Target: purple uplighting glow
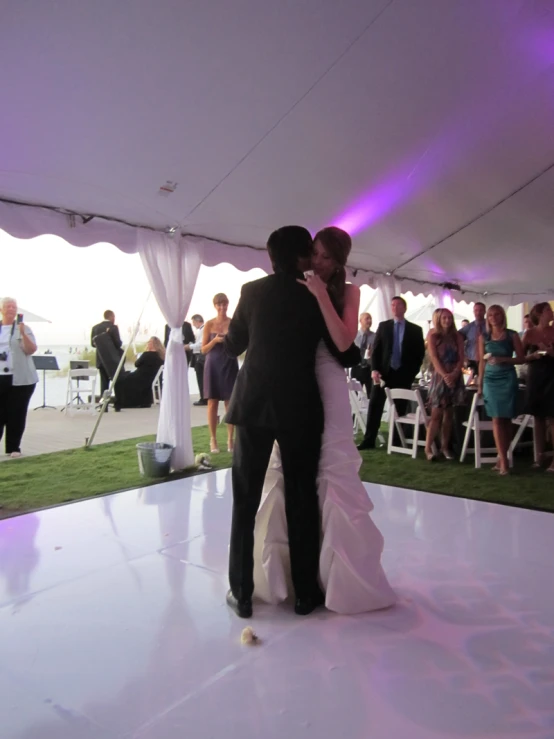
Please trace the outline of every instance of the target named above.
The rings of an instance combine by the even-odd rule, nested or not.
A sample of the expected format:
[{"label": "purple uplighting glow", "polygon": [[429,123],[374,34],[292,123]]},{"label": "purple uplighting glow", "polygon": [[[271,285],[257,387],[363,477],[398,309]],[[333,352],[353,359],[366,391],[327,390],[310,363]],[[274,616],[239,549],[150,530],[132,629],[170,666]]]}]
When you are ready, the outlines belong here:
[{"label": "purple uplighting glow", "polygon": [[332,221],[332,224],[338,226],[354,236],[375,223],[386,215],[394,208],[428,180],[436,168],[433,164],[433,145],[427,145],[393,174],[361,196],[357,201]]},{"label": "purple uplighting glow", "polygon": [[356,203],[341,215],[333,221],[333,224],[343,229],[352,235],[355,235],[377,221],[393,208],[396,203],[401,199],[402,193],[400,188],[391,184],[372,191],[363,197]]}]

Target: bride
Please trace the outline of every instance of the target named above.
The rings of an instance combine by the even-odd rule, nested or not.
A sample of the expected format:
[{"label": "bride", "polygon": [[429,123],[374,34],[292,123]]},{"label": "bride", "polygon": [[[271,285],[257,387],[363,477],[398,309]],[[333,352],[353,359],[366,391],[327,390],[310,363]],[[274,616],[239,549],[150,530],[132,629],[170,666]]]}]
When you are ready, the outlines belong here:
[{"label": "bride", "polygon": [[[320,583],[325,594],[325,606],[330,610],[343,614],[353,614],[389,607],[397,600],[380,564],[384,541],[381,533],[370,517],[373,505],[359,477],[360,457],[353,440],[351,412],[345,373],[321,341],[316,356],[316,373],[323,403],[325,420],[318,479],[318,493],[322,532],[319,568]],[[262,498],[256,518],[254,552],[254,594],[265,602],[278,603],[293,595],[283,489],[284,485],[278,445],[275,445],[266,476]],[[360,294],[358,287],[346,283],[345,265],[351,248],[351,237],[338,227],[326,227],[316,234],[312,264],[314,275],[307,277],[306,286],[317,299],[331,337],[339,350],[344,351],[356,337]]]}]

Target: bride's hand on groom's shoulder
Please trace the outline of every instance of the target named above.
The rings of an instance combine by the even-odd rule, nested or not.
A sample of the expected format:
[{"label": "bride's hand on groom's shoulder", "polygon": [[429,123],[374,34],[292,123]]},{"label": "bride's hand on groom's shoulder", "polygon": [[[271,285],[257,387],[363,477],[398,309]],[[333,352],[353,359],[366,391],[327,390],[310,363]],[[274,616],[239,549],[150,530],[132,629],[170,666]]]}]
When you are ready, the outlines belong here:
[{"label": "bride's hand on groom's shoulder", "polygon": [[299,279],[296,281],[308,288],[309,291],[318,299],[322,297],[327,294],[327,286],[319,276],[314,274],[307,274],[305,280]]}]

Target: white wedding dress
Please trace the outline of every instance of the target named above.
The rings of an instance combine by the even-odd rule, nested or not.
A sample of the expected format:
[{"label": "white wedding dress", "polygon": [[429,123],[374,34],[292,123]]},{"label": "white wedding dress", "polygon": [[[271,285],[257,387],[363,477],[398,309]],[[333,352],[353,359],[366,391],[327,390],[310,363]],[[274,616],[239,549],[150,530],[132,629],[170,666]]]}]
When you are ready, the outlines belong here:
[{"label": "white wedding dress", "polygon": [[[351,412],[345,373],[321,341],[316,356],[316,372],[323,402],[325,422],[318,478],[318,492],[322,532],[319,574],[327,608],[340,614],[354,614],[390,607],[396,600],[396,596],[388,582],[380,562],[384,541],[381,533],[370,517],[373,505],[359,477],[361,459],[353,439]],[[254,595],[266,602],[277,603],[294,594],[290,572],[290,561],[284,499],[284,485],[278,445],[275,445],[266,476],[262,498],[256,519],[254,553]]]}]

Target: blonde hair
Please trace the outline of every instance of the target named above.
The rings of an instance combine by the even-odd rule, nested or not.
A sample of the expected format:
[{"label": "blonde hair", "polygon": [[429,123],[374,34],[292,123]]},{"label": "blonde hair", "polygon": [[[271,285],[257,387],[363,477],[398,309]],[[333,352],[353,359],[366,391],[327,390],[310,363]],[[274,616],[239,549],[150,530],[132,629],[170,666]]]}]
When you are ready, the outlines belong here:
[{"label": "blonde hair", "polygon": [[166,351],[163,344],[159,338],[153,335],[149,340],[153,347],[153,351],[157,353],[164,362],[165,360]]},{"label": "blonde hair", "polygon": [[507,319],[505,310],[502,306],[495,304],[496,305],[491,305],[488,309],[486,313],[486,323],[487,333],[490,334],[492,333],[492,327],[489,321],[489,314],[493,311],[497,311],[501,312],[503,318],[503,322],[502,329],[505,330],[507,329]]},{"label": "blonde hair", "polygon": [[[442,335],[457,335],[457,330],[455,324],[453,313],[449,309],[445,308],[439,308],[434,311],[433,316],[433,325],[436,333]],[[443,329],[441,322],[442,317],[445,313],[452,317],[452,322],[449,328],[446,330]]]}]

